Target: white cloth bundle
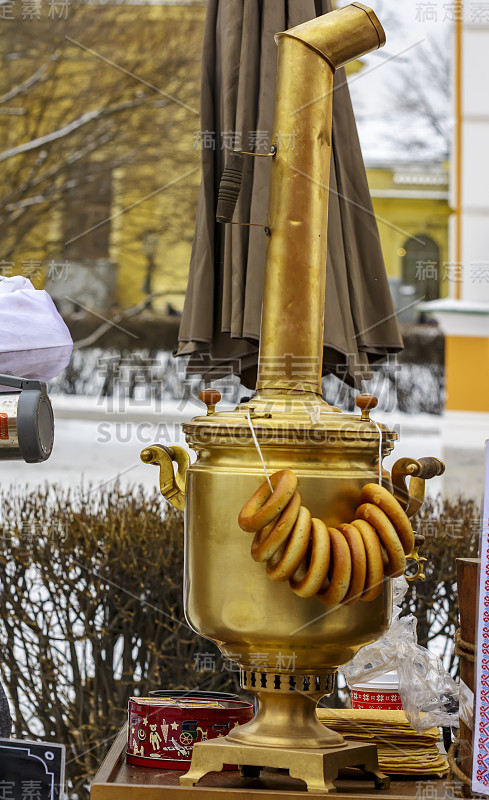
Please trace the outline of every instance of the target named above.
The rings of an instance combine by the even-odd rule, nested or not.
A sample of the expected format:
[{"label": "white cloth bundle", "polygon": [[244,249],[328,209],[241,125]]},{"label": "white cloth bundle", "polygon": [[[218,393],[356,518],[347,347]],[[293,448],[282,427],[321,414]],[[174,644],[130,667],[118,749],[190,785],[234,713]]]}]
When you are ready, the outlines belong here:
[{"label": "white cloth bundle", "polygon": [[72,339],[69,331],[48,293],[43,290],[36,290],[28,279],[21,276],[5,277],[0,276],[0,373],[21,377],[46,381],[54,377],[67,366],[70,360],[73,347]]}]

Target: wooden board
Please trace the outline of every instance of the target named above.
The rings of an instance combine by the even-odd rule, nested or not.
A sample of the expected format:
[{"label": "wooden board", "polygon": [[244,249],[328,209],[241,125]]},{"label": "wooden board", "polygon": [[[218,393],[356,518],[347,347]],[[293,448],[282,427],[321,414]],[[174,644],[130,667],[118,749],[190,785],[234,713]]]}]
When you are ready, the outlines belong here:
[{"label": "wooden board", "polygon": [[337,781],[338,791],[327,795],[314,792],[306,793],[304,783],[290,778],[282,772],[267,771],[258,779],[245,779],[237,772],[212,773],[204,777],[197,787],[179,787],[179,778],[182,773],[178,771],[139,767],[127,764],[125,759],[126,739],[125,727],[120,733],[94,779],[91,788],[91,800],[199,800],[269,800],[322,800],[326,797],[344,800],[403,800],[422,797],[443,800],[451,796],[446,780],[419,778],[392,780],[390,790],[375,791],[372,784],[360,779],[343,779]]}]

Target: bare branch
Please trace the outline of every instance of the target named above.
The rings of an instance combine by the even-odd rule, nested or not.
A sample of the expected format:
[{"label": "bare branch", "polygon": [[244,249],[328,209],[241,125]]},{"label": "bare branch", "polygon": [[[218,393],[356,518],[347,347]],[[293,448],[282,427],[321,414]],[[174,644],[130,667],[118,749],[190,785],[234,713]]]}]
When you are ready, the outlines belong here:
[{"label": "bare branch", "polygon": [[46,80],[47,78],[48,67],[44,64],[29,77],[16,86],[12,87],[9,91],[0,97],[0,105],[8,102],[17,96],[25,94],[27,90],[42,79]]},{"label": "bare branch", "polygon": [[48,144],[63,138],[91,122],[109,116],[118,112],[136,107],[146,101],[148,94],[142,97],[113,106],[100,108],[86,113],[59,129],[50,133],[0,153],[0,162],[27,152],[41,148]]},{"label": "bare branch", "polygon": [[111,319],[101,324],[98,328],[85,338],[74,342],[74,349],[79,349],[92,346],[107,332],[116,325],[139,314],[150,306],[153,300],[164,295],[170,294],[167,292],[148,295],[142,302],[135,306],[120,312]]}]

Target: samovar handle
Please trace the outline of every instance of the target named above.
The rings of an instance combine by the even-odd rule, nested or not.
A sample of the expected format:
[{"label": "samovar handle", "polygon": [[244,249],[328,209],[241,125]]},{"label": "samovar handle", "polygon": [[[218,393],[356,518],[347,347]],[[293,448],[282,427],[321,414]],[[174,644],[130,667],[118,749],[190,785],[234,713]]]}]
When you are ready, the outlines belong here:
[{"label": "samovar handle", "polygon": [[[424,457],[417,460],[405,457],[395,462],[392,469],[392,482],[394,495],[410,518],[419,510],[424,500],[425,492],[425,480],[442,475],[446,469],[444,463],[435,457]],[[424,542],[425,537],[415,532],[415,546],[409,558],[417,564],[416,572],[406,576],[408,581],[425,580],[424,565],[427,559],[419,555],[419,548]],[[410,478],[408,487],[406,482]]]},{"label": "samovar handle", "polygon": [[[176,445],[169,447],[163,445],[155,444],[141,451],[140,458],[144,463],[153,464],[160,467],[160,474],[159,478],[161,494],[177,509],[183,511],[185,506],[186,494],[186,474],[190,464],[190,458],[188,452],[183,448]],[[206,405],[208,417],[215,413],[215,406],[222,399],[219,391],[212,389],[204,389],[199,396],[200,400]],[[174,472],[173,462],[178,466]]]},{"label": "samovar handle", "polygon": [[[155,444],[143,450],[140,455],[142,462],[149,464],[153,464],[160,467],[160,489],[162,494],[176,509],[183,511],[185,506],[186,474],[190,464],[190,458],[188,452],[180,446],[167,447],[162,445]],[[174,472],[173,462],[178,466]]]},{"label": "samovar handle", "polygon": [[[394,495],[409,517],[413,516],[420,508],[424,500],[425,492],[425,480],[442,475],[446,468],[442,461],[434,457],[424,457],[417,460],[405,457],[396,461],[392,468],[391,475]],[[409,488],[406,482],[408,477],[410,477]]]}]

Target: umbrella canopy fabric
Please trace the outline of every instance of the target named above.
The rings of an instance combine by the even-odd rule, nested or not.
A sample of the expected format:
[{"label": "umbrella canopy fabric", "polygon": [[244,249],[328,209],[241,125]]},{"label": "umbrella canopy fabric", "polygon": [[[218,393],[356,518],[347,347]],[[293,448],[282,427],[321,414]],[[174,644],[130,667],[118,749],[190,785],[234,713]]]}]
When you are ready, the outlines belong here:
[{"label": "umbrella canopy fabric", "polygon": [[[248,388],[255,386],[265,261],[266,237],[263,227],[215,223],[219,182],[230,149],[267,153],[272,137],[277,54],[274,34],[333,10],[329,0],[209,0],[204,35],[201,93],[201,122],[202,174],[189,277],[176,355],[190,355],[188,371],[213,379],[234,371]],[[332,149],[328,229],[323,373],[330,372],[360,387],[362,378],[369,378],[369,363],[402,349],[402,341],[389,288],[344,70],[339,68],[334,78]],[[242,187],[233,222],[266,225],[271,158],[245,157]],[[280,146],[296,147],[292,136]]]}]

